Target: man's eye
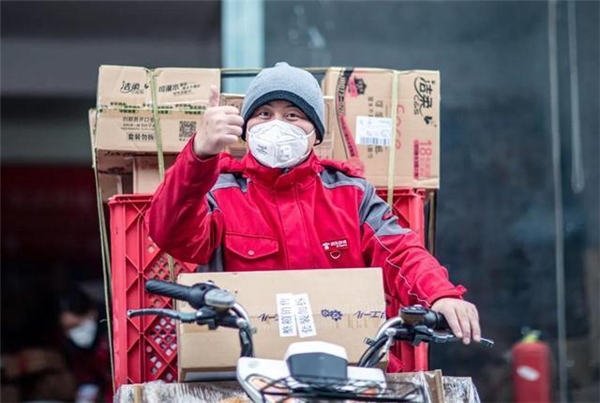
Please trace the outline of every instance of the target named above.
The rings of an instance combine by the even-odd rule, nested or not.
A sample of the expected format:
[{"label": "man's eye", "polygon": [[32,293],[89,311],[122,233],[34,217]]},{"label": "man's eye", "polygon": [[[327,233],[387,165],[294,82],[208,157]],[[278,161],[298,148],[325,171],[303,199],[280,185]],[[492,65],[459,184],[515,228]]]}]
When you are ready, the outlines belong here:
[{"label": "man's eye", "polygon": [[270,117],[270,113],[267,111],[260,111],[258,114],[259,117],[267,118]]}]

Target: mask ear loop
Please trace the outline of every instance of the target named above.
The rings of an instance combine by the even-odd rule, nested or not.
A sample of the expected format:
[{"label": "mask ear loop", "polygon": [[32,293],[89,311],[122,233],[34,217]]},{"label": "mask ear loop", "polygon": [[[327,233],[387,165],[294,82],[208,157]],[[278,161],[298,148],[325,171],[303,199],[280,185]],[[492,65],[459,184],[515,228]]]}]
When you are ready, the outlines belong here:
[{"label": "mask ear loop", "polygon": [[[312,129],[314,130],[312,131],[306,135],[307,144],[307,148],[304,154],[300,160],[299,160],[298,164],[299,164],[307,159],[306,158],[310,155],[314,146],[309,146],[309,138],[316,134],[316,129]],[[315,145],[317,145],[316,142]]]}]

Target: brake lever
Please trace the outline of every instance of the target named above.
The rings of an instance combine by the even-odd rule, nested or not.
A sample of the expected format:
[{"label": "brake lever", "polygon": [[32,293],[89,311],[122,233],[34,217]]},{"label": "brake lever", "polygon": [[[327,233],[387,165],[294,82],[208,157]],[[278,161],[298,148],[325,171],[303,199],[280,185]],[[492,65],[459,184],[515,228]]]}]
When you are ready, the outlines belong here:
[{"label": "brake lever", "polygon": [[482,338],[480,336],[480,339],[478,343],[486,347],[490,348],[494,346],[494,342],[492,339]]},{"label": "brake lever", "polygon": [[446,333],[432,333],[431,338],[433,343],[440,343],[457,342],[461,340],[461,339],[452,334]]},{"label": "brake lever", "polygon": [[[451,333],[441,333],[433,332],[431,336],[433,343],[442,343],[460,341],[463,339],[457,337]],[[480,338],[479,342],[474,340],[473,341],[486,347],[490,348],[494,346],[494,341],[490,339],[484,338]]]}]

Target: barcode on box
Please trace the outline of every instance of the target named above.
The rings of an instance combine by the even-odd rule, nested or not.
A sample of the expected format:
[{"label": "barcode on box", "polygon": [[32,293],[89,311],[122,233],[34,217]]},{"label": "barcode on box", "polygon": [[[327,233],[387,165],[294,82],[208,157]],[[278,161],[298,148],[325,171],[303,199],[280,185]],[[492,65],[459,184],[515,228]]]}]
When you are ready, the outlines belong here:
[{"label": "barcode on box", "polygon": [[376,138],[364,137],[358,137],[356,143],[358,144],[371,145],[380,146],[384,146],[388,147],[391,140],[387,139]]},{"label": "barcode on box", "polygon": [[389,147],[392,133],[392,119],[383,117],[357,116],[356,121],[356,144],[380,146]]}]

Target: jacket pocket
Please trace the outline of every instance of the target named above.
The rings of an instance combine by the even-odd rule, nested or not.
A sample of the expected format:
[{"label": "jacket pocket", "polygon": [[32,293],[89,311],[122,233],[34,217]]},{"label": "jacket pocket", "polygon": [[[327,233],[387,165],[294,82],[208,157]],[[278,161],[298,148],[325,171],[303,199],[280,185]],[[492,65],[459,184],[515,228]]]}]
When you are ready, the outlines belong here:
[{"label": "jacket pocket", "polygon": [[226,270],[232,271],[245,270],[260,270],[265,268],[261,267],[247,267],[246,264],[259,263],[263,263],[266,261],[274,260],[279,249],[279,243],[277,239],[268,236],[239,234],[225,233],[225,258]]}]

